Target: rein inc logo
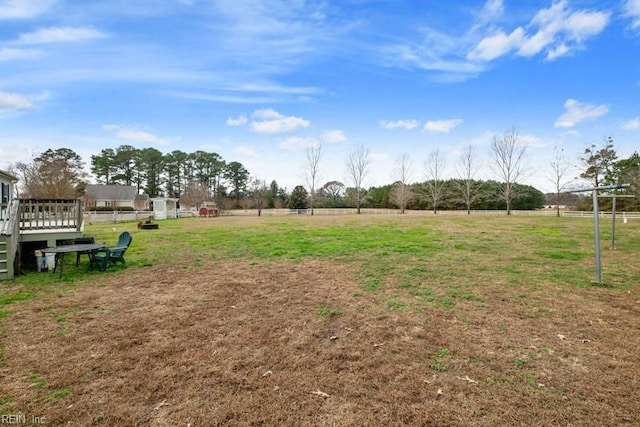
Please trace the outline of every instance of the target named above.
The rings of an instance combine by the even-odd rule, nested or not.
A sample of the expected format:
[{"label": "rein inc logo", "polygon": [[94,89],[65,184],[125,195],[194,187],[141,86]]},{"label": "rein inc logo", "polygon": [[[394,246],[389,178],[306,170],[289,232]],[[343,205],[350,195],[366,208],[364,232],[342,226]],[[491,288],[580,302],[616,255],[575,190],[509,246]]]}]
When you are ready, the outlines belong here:
[{"label": "rein inc logo", "polygon": [[28,416],[24,414],[0,414],[0,425],[44,425],[48,422],[44,416]]}]

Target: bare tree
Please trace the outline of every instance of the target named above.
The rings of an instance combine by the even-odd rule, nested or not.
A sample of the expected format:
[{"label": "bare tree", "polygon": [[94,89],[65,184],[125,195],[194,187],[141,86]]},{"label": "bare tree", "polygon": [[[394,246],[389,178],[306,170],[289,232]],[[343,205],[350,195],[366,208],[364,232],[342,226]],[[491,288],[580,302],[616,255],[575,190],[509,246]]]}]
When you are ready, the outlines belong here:
[{"label": "bare tree", "polygon": [[307,168],[306,173],[307,183],[310,188],[310,201],[311,215],[314,215],[314,200],[316,184],[319,178],[319,167],[322,151],[322,147],[320,141],[318,143],[308,146],[306,154],[307,156]]},{"label": "bare tree", "polygon": [[554,186],[556,210],[557,217],[560,217],[560,205],[561,193],[565,188],[567,184],[565,177],[570,165],[564,157],[564,150],[555,145],[554,150],[555,155],[550,165],[552,171],[551,180]]},{"label": "bare tree", "polygon": [[404,153],[396,162],[393,176],[396,181],[390,195],[391,201],[399,207],[401,211],[401,214],[404,214],[408,202],[412,195],[412,192],[408,182],[410,178],[412,166],[412,161],[408,154]]},{"label": "bare tree", "polygon": [[361,214],[361,204],[364,197],[363,184],[367,174],[370,161],[369,154],[369,150],[363,146],[359,146],[350,152],[346,163],[348,175],[354,185],[355,191],[355,198],[357,213]]},{"label": "bare tree", "polygon": [[430,153],[429,158],[425,163],[425,167],[427,178],[426,184],[427,195],[426,193],[427,198],[432,204],[434,214],[437,214],[437,210],[445,187],[445,182],[442,178],[442,174],[445,166],[445,160],[439,149],[435,149]]},{"label": "bare tree", "polygon": [[493,137],[491,148],[493,159],[493,166],[494,172],[498,175],[500,182],[502,197],[506,203],[507,211],[507,215],[511,215],[511,205],[514,195],[514,189],[519,180],[523,177],[525,170],[524,160],[525,162],[526,145],[521,143],[517,129],[513,128],[500,136],[497,135]]},{"label": "bare tree", "polygon": [[258,216],[261,216],[262,211],[267,203],[267,198],[269,190],[265,181],[257,178],[250,181],[250,194],[252,199],[253,205],[258,211]]},{"label": "bare tree", "polygon": [[481,184],[474,179],[479,167],[476,164],[476,154],[472,145],[468,143],[464,148],[459,158],[459,174],[461,181],[461,191],[463,200],[467,209],[468,216],[469,214],[470,216],[472,204],[480,197]]}]

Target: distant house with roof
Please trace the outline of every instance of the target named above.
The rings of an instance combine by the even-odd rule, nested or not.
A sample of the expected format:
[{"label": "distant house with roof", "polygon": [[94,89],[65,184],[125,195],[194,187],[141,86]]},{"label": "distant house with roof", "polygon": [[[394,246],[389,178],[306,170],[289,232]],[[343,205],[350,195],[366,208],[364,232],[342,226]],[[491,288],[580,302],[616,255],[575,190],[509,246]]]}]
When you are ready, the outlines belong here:
[{"label": "distant house with roof", "polygon": [[105,207],[113,208],[124,207],[129,207],[135,210],[144,210],[149,208],[149,197],[145,195],[139,195],[135,186],[115,185],[87,184],[85,191],[85,209]]}]

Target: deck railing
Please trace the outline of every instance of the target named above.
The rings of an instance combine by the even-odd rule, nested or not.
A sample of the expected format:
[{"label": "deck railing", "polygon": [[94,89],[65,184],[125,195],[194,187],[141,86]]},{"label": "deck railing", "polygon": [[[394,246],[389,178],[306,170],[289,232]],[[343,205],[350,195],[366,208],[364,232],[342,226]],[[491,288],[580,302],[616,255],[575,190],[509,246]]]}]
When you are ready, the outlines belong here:
[{"label": "deck railing", "polygon": [[48,230],[67,229],[80,231],[82,224],[82,201],[75,199],[20,199],[19,220],[19,226],[21,231],[32,230]]}]

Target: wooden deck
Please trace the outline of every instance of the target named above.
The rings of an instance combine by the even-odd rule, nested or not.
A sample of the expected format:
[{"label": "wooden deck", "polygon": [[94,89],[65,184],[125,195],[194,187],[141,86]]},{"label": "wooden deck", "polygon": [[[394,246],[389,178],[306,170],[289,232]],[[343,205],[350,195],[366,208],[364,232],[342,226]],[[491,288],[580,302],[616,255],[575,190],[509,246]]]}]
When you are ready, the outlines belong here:
[{"label": "wooden deck", "polygon": [[0,208],[0,280],[13,278],[14,274],[21,270],[22,264],[31,264],[31,258],[35,257],[33,250],[56,245],[82,236],[84,227],[83,221],[82,202],[76,199],[15,199],[7,204],[3,204]]}]

